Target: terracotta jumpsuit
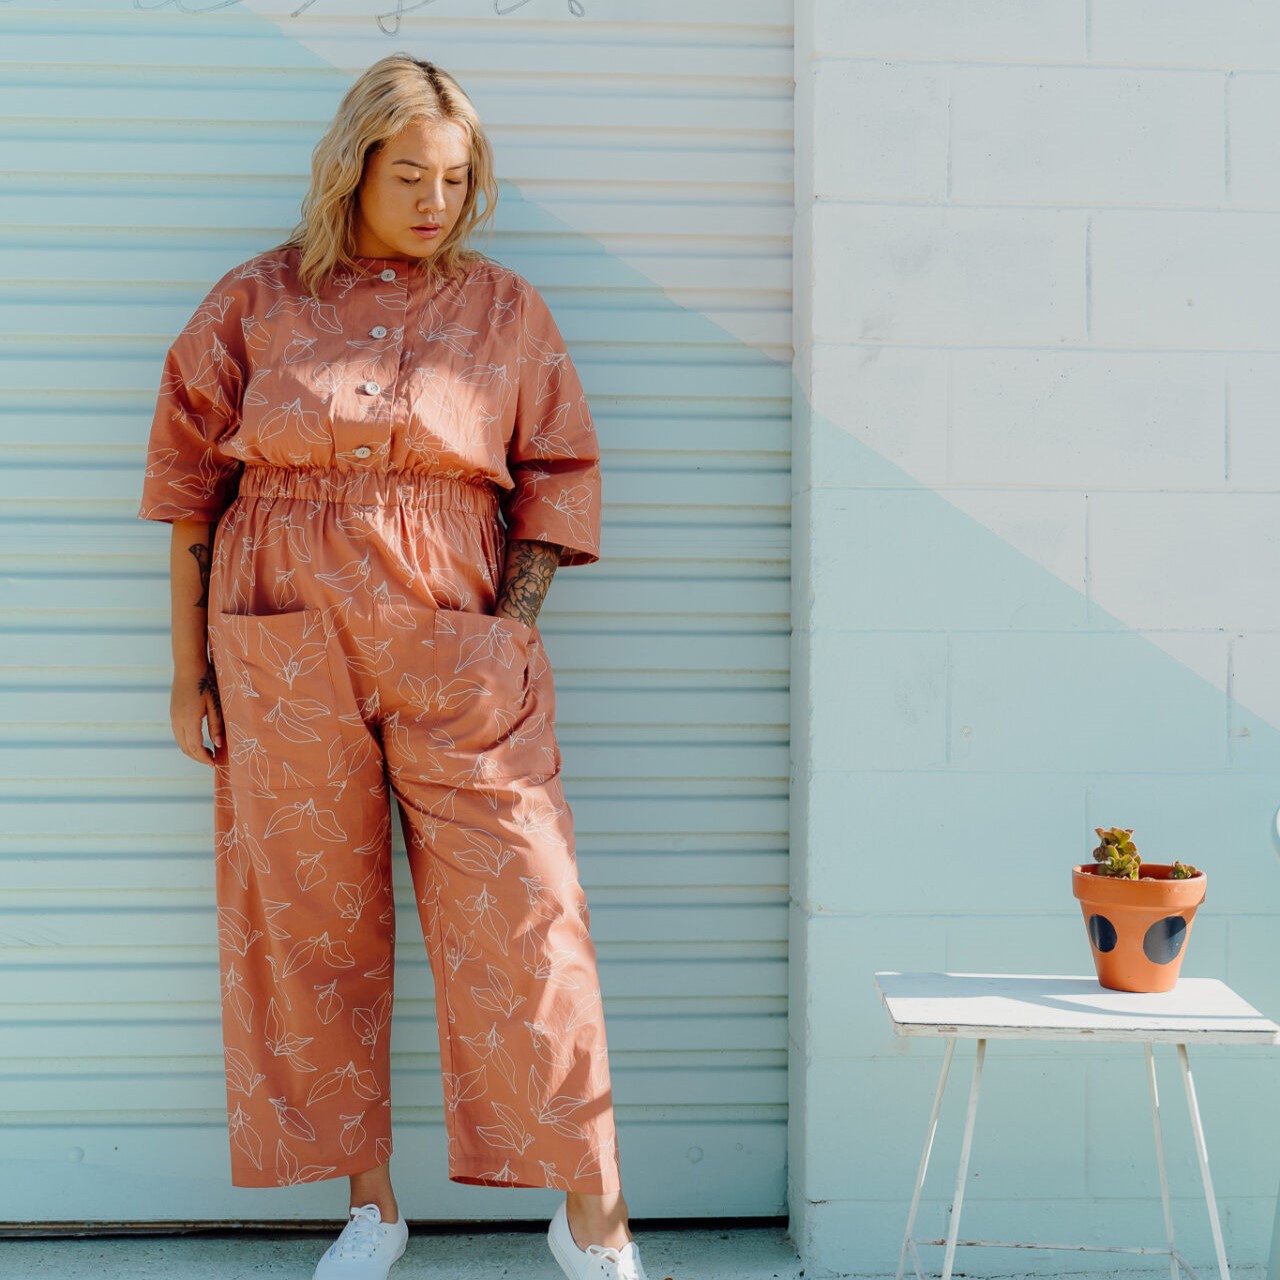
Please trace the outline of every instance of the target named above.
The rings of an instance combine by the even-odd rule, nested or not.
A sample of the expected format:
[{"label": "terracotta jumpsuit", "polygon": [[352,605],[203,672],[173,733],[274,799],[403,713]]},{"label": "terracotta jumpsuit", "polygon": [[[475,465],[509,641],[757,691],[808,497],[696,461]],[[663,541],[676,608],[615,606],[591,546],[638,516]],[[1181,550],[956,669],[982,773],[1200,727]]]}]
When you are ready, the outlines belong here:
[{"label": "terracotta jumpsuit", "polygon": [[208,634],[227,727],[215,780],[216,868],[223,1024],[233,1185],[274,1187],[372,1169],[391,1155],[389,1056],[394,931],[389,790],[397,799],[436,996],[451,1180],[603,1193],[620,1185],[601,996],[555,738],[553,677],[536,629],[493,614],[507,537],[558,543],[563,565],[599,557],[599,454],[584,392],[545,301],[522,276],[488,259],[442,284],[419,261],[361,258],[312,299],[299,284],[297,249],[274,249],[233,269],[218,282],[169,350],[151,432],[141,517],[217,521],[211,567]]}]

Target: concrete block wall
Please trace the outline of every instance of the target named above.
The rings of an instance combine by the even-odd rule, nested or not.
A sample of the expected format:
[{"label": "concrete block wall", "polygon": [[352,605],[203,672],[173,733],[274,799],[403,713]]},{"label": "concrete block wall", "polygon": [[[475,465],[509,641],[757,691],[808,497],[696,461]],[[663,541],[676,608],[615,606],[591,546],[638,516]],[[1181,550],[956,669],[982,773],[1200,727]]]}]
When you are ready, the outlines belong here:
[{"label": "concrete block wall", "polygon": [[[893,1272],[941,1049],[936,1043],[894,1041],[872,987],[875,969],[1085,973],[1090,961],[1067,872],[1096,843],[1095,825],[1131,826],[1149,859],[1189,858],[1210,870],[1210,895],[1190,942],[1184,973],[1223,978],[1269,1015],[1280,1016],[1280,871],[1273,820],[1280,798],[1280,271],[1280,14],[1269,4],[1232,0],[815,0],[796,8],[795,499],[790,1203],[794,1236],[813,1275]],[[1158,1243],[1161,1224],[1140,1053],[1097,1046],[993,1047],[966,1205],[966,1236]],[[1198,1076],[1231,1262],[1258,1266],[1268,1257],[1280,1157],[1256,1137],[1280,1120],[1280,1052],[1204,1053]],[[1171,1060],[1164,1061],[1179,1242],[1198,1265],[1213,1255]],[[942,1231],[961,1115],[946,1111],[920,1228]],[[969,1272],[1079,1270],[1089,1259],[1050,1253],[963,1258]]]}]

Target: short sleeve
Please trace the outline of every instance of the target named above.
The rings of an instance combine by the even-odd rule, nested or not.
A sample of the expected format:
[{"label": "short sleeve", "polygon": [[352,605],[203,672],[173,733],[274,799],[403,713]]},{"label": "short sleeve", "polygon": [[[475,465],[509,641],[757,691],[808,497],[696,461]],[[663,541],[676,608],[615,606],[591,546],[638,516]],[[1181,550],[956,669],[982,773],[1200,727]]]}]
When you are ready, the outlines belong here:
[{"label": "short sleeve", "polygon": [[580,380],[546,302],[527,281],[522,281],[516,370],[517,388],[515,424],[506,459],[515,486],[503,494],[503,513],[510,538],[553,543],[562,547],[560,564],[588,564],[600,558],[601,495],[600,455],[592,417]]},{"label": "short sleeve", "polygon": [[168,523],[184,519],[216,521],[235,495],[242,463],[222,453],[218,445],[238,424],[246,370],[240,318],[244,308],[244,295],[229,273],[206,297],[169,349],[165,359],[150,434],[139,517]]}]

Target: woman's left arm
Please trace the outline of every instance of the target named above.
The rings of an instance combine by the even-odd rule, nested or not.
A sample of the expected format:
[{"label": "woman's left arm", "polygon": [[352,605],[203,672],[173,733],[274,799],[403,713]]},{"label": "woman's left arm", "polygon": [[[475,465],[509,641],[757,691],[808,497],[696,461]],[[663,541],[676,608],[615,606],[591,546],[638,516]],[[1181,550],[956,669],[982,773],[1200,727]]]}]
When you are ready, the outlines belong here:
[{"label": "woman's left arm", "polygon": [[495,614],[515,619],[533,628],[560,559],[562,549],[558,544],[514,538],[507,545],[504,569],[495,607]]}]

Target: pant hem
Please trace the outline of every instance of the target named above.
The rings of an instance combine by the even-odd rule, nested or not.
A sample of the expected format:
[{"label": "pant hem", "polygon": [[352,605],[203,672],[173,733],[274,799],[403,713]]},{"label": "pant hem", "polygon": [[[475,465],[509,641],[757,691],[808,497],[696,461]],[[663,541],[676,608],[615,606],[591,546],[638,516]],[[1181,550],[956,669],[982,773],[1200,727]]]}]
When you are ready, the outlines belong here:
[{"label": "pant hem", "polygon": [[247,1171],[233,1170],[231,1178],[231,1186],[243,1188],[266,1188],[285,1187],[341,1178],[368,1171],[385,1162],[370,1163],[371,1159],[377,1160],[368,1154],[347,1157],[336,1165],[324,1165],[325,1172],[318,1176],[307,1177],[302,1175],[289,1179],[283,1179],[267,1170],[251,1169]]},{"label": "pant hem", "polygon": [[450,1169],[448,1176],[450,1181],[466,1185],[537,1189],[552,1189],[597,1195],[611,1194],[621,1190],[620,1181],[616,1175],[599,1173],[585,1177],[570,1178],[562,1176],[525,1178],[517,1173],[514,1179],[486,1176],[477,1165],[473,1170],[464,1166]]}]

